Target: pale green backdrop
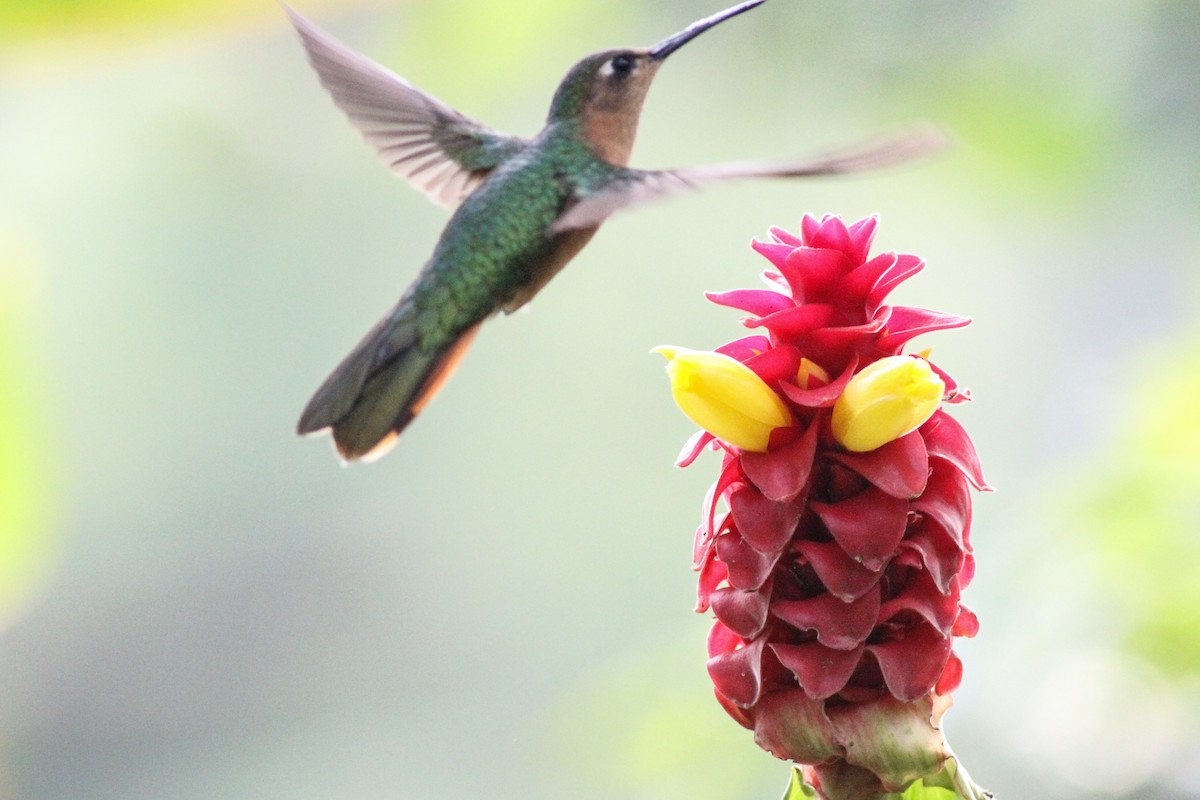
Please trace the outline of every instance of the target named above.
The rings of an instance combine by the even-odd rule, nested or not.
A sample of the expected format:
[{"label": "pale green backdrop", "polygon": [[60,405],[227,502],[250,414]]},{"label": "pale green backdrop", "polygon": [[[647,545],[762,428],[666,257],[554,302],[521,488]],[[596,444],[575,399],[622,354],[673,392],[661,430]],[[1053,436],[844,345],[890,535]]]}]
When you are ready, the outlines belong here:
[{"label": "pale green backdrop", "polygon": [[[635,162],[646,167],[805,154],[923,118],[953,129],[960,144],[937,162],[855,179],[727,187],[615,219],[526,312],[488,325],[457,377],[382,463],[342,469],[327,442],[294,439],[291,428],[310,391],[404,287],[428,254],[446,215],[383,170],[320,89],[282,12],[272,0],[0,0],[0,798],[6,800],[418,798],[610,798],[718,800],[777,798],[788,775],[715,705],[703,667],[706,620],[692,612],[691,538],[715,458],[680,473],[671,462],[692,427],[672,405],[654,344],[710,347],[740,334],[734,313],[706,305],[700,292],[754,284],[764,262],[746,247],[771,224],[795,228],[803,212],[882,216],[876,247],[922,253],[930,266],[897,300],[973,316],[975,325],[922,341],[978,399],[954,412],[972,431],[997,494],[977,498],[978,578],[965,597],[982,619],[981,637],[960,646],[967,673],[948,721],[951,740],[977,780],[1007,798],[1200,798],[1200,601],[1197,584],[1200,478],[1200,257],[1200,7],[1191,2],[773,1],[690,44],[665,66],[648,100]],[[536,131],[559,76],[586,51],[651,43],[718,7],[698,0],[413,0],[366,4],[312,1],[299,9],[346,41],[466,112],[514,134]]]}]

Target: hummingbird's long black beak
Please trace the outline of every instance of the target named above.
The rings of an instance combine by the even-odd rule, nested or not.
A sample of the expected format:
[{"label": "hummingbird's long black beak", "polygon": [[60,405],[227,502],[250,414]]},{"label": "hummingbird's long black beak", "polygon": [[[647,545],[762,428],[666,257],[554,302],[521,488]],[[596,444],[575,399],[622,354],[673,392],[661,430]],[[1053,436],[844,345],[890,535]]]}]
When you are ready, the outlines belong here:
[{"label": "hummingbird's long black beak", "polygon": [[730,18],[749,10],[765,2],[765,0],[748,0],[737,5],[695,22],[682,31],[649,48],[649,55],[653,58],[661,60],[703,32]]}]

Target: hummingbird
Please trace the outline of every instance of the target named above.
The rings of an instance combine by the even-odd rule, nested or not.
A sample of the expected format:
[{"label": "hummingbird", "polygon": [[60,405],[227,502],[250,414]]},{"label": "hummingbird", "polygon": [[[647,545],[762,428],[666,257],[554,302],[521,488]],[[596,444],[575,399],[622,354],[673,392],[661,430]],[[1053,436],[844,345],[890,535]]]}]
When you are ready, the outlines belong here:
[{"label": "hummingbird", "polygon": [[684,169],[640,170],[628,166],[645,97],[656,73],[669,56],[710,28],[760,5],[766,0],[747,0],[696,22],[648,48],[606,50],[586,56],[568,71],[553,96],[545,126],[534,138],[515,137],[491,129],[420,90],[386,68],[346,47],[285,4],[285,9],[324,88],[390,170],[439,203],[454,209],[427,262],[390,312],[377,322],[320,386],[303,411],[296,429],[301,436],[331,428],[335,448],[344,461],[371,460],[384,454],[451,376],[486,318],[523,307],[580,251],[612,213],[711,183],[747,178],[821,176],[886,166],[934,150],[942,143],[936,131],[915,131],[832,155],[784,163],[745,162]]}]

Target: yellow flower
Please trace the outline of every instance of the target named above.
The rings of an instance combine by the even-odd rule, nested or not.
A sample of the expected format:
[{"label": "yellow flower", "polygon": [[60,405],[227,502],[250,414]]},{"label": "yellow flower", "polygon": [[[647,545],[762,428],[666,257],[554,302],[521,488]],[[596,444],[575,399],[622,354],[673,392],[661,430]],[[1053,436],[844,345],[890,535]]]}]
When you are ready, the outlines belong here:
[{"label": "yellow flower", "polygon": [[829,383],[831,379],[827,371],[819,365],[807,358],[801,356],[799,369],[797,374],[796,383],[799,388],[803,390],[811,389]]},{"label": "yellow flower", "polygon": [[791,414],[781,398],[749,368],[734,358],[715,352],[696,351],[670,346],[660,346],[652,350],[668,358],[667,370],[675,402],[684,413],[698,425],[720,439],[744,450],[763,452],[767,451],[770,434],[774,429],[792,424]]},{"label": "yellow flower", "polygon": [[859,452],[873,450],[918,428],[937,410],[945,390],[944,383],[925,360],[907,355],[900,355],[881,359],[869,365],[852,378],[835,404],[832,419],[832,431],[836,440],[849,450]]}]

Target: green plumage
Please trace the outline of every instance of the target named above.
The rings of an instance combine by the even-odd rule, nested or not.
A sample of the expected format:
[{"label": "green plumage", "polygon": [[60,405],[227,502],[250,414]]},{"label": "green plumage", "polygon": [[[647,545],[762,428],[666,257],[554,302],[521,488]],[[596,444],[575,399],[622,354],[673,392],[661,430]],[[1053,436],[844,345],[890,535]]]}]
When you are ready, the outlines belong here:
[{"label": "green plumage", "polygon": [[331,426],[340,452],[347,459],[363,458],[382,442],[403,429],[413,417],[412,401],[419,399],[441,361],[468,331],[501,309],[513,310],[526,302],[561,267],[595,229],[550,233],[550,228],[569,201],[583,195],[613,167],[595,158],[576,138],[568,125],[552,126],[501,166],[457,208],[436,244],[432,256],[395,308],[370,331],[314,395],[297,426],[303,434]]},{"label": "green plumage", "polygon": [[549,229],[579,188],[578,177],[581,162],[596,161],[581,144],[556,129],[550,129],[490,175],[487,181],[456,210],[436,244],[432,257],[417,280],[413,300],[418,308],[422,342],[446,332],[461,332],[511,302],[554,261],[557,249],[570,234],[551,234]]},{"label": "green plumage", "polygon": [[617,210],[707,183],[745,177],[822,175],[880,166],[926,150],[942,141],[913,136],[843,155],[779,165],[753,163],[684,170],[645,171],[627,168],[644,99],[658,67],[669,54],[713,26],[766,1],[748,0],[702,20],[650,48],[605,51],[585,57],[570,70],[556,91],[545,128],[532,140],[502,134],[484,126],[412,86],[402,78],[349,49],[285,6],[324,87],[391,170],[438,202],[456,208],[430,258],[393,310],[375,325],[318,389],[302,413],[297,429],[301,435],[331,428],[338,451],[347,461],[380,455],[430,399],[453,369],[481,322],[499,310],[512,311],[528,302],[584,246],[604,220]]}]

